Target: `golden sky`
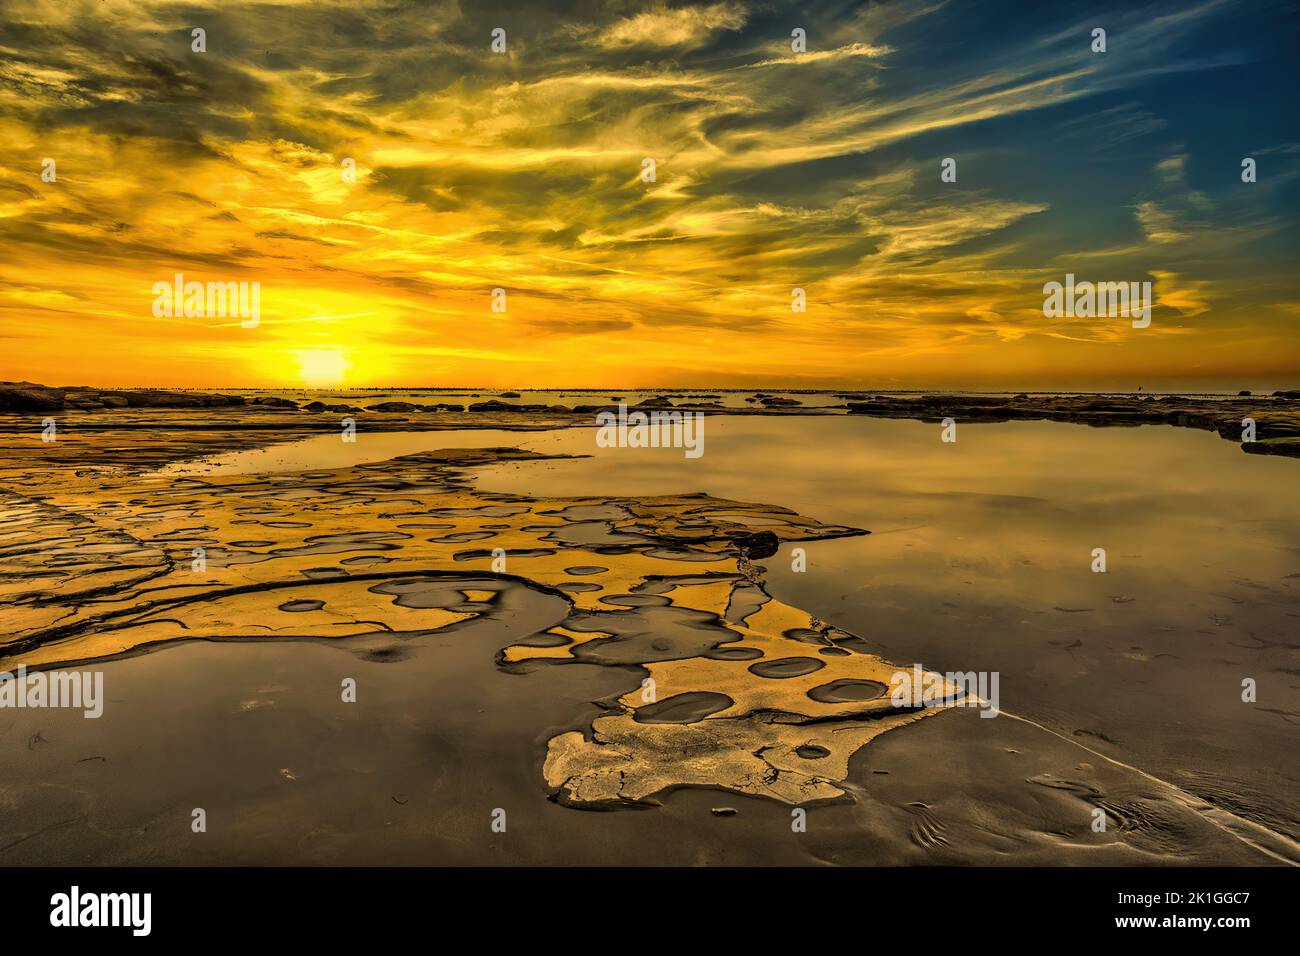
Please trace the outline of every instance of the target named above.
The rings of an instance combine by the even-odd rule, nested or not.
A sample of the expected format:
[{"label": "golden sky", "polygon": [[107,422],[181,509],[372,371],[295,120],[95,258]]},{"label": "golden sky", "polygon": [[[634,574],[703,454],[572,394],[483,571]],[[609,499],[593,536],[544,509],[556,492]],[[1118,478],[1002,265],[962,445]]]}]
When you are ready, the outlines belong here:
[{"label": "golden sky", "polygon": [[[2,0],[0,12],[0,379],[126,386],[902,387],[1300,387],[1296,261],[1297,160],[1293,104],[1296,68],[1266,4],[1207,2],[1089,11],[1031,3],[1018,12],[952,3],[415,3],[371,0],[172,3],[153,0]],[[1042,285],[1070,273],[1098,281],[1152,281],[1156,303],[1150,328],[1134,329],[1126,319],[1044,318]],[[250,329],[236,316],[155,316],[153,287],[179,273],[192,282],[260,282],[260,322]],[[1258,160],[1258,182],[1240,182],[1244,156]],[[1108,51],[1090,50],[1093,27],[1107,27]],[[954,157],[958,181],[940,182],[940,164]],[[807,312],[791,312],[793,288],[806,289]],[[807,52],[791,51],[793,28],[806,30]],[[492,311],[492,289],[506,290],[506,312]],[[490,49],[495,27],[506,30],[506,52]],[[193,28],[206,30],[206,51],[193,51]],[[655,181],[642,180],[644,159],[655,160]]]}]

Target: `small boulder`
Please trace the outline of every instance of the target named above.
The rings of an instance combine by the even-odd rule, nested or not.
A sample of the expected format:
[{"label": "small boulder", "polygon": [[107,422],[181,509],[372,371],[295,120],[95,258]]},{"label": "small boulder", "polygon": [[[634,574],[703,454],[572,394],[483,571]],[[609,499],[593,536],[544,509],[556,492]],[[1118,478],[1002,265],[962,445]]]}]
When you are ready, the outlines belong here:
[{"label": "small boulder", "polygon": [[730,541],[747,557],[753,559],[760,559],[770,557],[776,554],[780,547],[780,539],[774,532],[765,530],[756,532],[746,531],[726,531],[723,536]]},{"label": "small boulder", "polygon": [[276,396],[260,396],[252,400],[252,404],[277,408],[290,408],[297,409],[299,406],[297,402],[292,400]]}]

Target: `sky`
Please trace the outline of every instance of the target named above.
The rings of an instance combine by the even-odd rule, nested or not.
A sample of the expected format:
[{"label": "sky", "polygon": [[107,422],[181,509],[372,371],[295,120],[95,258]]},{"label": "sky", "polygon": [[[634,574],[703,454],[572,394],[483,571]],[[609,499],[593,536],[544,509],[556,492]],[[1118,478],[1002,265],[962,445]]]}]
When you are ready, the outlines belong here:
[{"label": "sky", "polygon": [[[748,3],[529,2],[0,0],[0,378],[66,385],[208,387],[632,387],[1084,389],[1300,388],[1298,23],[1295,4],[1214,0],[1119,5],[1037,2]],[[1145,329],[1123,317],[1045,316],[1044,283],[1077,280],[1151,283],[1154,304]],[[241,283],[258,292],[256,322],[221,306],[170,309],[176,274],[186,283]],[[1244,158],[1255,160],[1255,182],[1242,182]]]}]

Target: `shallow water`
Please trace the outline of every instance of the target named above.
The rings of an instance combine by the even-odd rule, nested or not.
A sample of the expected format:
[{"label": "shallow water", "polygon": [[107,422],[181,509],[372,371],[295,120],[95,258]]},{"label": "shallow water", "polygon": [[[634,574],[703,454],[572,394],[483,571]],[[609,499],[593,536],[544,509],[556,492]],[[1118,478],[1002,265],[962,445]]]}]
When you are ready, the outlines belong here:
[{"label": "shallow water", "polygon": [[[808,545],[805,571],[796,571],[790,546],[765,563],[769,588],[776,597],[867,639],[873,651],[899,663],[920,662],[939,671],[997,671],[1003,709],[1294,837],[1300,836],[1300,749],[1294,729],[1300,718],[1296,625],[1300,618],[1300,511],[1293,493],[1300,462],[1252,455],[1210,433],[1160,426],[1095,428],[1043,421],[960,425],[956,443],[943,443],[938,424],[848,416],[801,418],[706,418],[704,456],[688,460],[680,449],[598,448],[593,427],[534,432],[496,430],[361,434],[352,445],[327,435],[180,467],[209,474],[336,467],[440,448],[511,446],[576,458],[505,463],[471,469],[481,489],[527,495],[610,497],[702,492],[724,498],[779,504],[827,522],[865,528],[871,535]],[[1257,702],[1242,702],[1242,683],[1255,681]],[[1105,549],[1106,572],[1093,572],[1097,548]]]},{"label": "shallow water", "polygon": [[343,441],[339,432],[258,448],[227,453],[202,459],[179,461],[157,470],[154,474],[170,476],[206,476],[273,473],[308,470],[342,468],[364,463],[384,461],[400,456],[441,449],[504,447],[526,448],[556,454],[563,441],[562,433],[554,431],[536,432],[495,429],[469,429],[404,432],[366,432],[362,422],[353,442]]},{"label": "shallow water", "polygon": [[[773,595],[865,638],[874,651],[898,663],[917,661],[941,671],[999,671],[1001,708],[1294,837],[1300,836],[1300,698],[1297,626],[1300,621],[1300,510],[1295,495],[1300,462],[1251,455],[1210,433],[1168,427],[1098,428],[1043,422],[960,425],[957,443],[943,444],[937,423],[853,418],[708,418],[705,455],[690,461],[671,449],[596,449],[590,430],[566,432],[553,446],[591,458],[502,464],[475,469],[480,488],[549,495],[638,495],[689,492],[779,504],[828,522],[866,528],[871,536],[811,543],[805,572],[793,571],[790,547],[764,563]],[[1092,572],[1096,547],[1106,549],[1106,573]],[[1257,684],[1257,703],[1241,701],[1246,678]]]},{"label": "shallow water", "polygon": [[[112,714],[102,723],[59,712],[17,711],[0,733],[8,741],[9,822],[0,828],[0,850],[10,862],[690,862],[1013,863],[1269,862],[1143,772],[1278,833],[1297,835],[1295,586],[1300,563],[1300,517],[1290,494],[1297,462],[1251,456],[1208,433],[1159,427],[1094,429],[1047,422],[959,426],[957,444],[941,443],[937,424],[837,416],[833,418],[708,417],[705,456],[687,460],[678,449],[601,449],[591,427],[533,433],[499,430],[366,435],[349,445],[330,435],[188,466],[194,475],[325,469],[440,448],[512,446],[584,458],[499,464],[471,470],[479,488],[529,495],[614,497],[692,492],[782,505],[824,521],[870,529],[873,534],[806,544],[807,570],[794,571],[791,545],[762,562],[773,595],[865,638],[867,649],[899,664],[1000,673],[1000,720],[960,710],[886,734],[853,757],[848,802],[810,808],[808,834],[792,836],[787,807],[769,800],[705,790],[671,790],[656,810],[588,814],[547,801],[540,768],[547,741],[562,730],[587,728],[600,700],[636,688],[641,674],[624,662],[699,653],[701,634],[647,605],[617,643],[583,645],[573,663],[520,675],[498,668],[493,653],[566,615],[565,601],[506,584],[495,615],[414,638],[394,657],[368,637],[180,645],[104,663]],[[700,690],[664,697],[649,723],[670,726],[726,707],[727,696]],[[875,699],[884,684],[813,677],[825,699]],[[564,508],[572,535],[621,511],[615,503]],[[759,675],[777,683],[822,671],[815,657],[794,657]],[[347,675],[365,676],[362,710],[339,710],[334,687]],[[1119,833],[1080,839],[1090,806],[1104,804]],[[192,837],[186,814],[207,805],[215,824],[205,840]],[[509,809],[512,837],[503,841],[487,827],[492,808]],[[1242,677],[1258,681],[1259,703],[1241,702]],[[1107,573],[1091,572],[1094,547],[1107,548]],[[429,526],[441,530],[458,509],[434,510]],[[710,814],[719,804],[739,809],[740,820]],[[280,611],[316,613],[291,599]],[[649,593],[607,603],[650,603]]]}]

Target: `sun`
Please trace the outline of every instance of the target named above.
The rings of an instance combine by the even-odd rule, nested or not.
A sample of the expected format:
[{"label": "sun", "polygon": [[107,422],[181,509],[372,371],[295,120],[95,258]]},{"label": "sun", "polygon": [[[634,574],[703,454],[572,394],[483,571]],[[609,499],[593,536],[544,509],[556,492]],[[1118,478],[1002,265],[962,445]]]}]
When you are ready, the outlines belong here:
[{"label": "sun", "polygon": [[350,366],[347,356],[341,351],[329,349],[311,349],[295,351],[291,354],[299,367],[299,378],[305,386],[318,388],[335,387],[342,383]]}]

